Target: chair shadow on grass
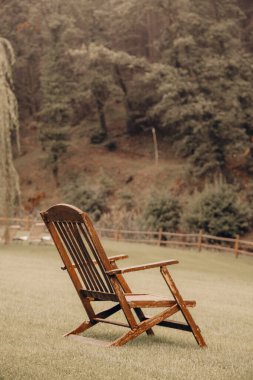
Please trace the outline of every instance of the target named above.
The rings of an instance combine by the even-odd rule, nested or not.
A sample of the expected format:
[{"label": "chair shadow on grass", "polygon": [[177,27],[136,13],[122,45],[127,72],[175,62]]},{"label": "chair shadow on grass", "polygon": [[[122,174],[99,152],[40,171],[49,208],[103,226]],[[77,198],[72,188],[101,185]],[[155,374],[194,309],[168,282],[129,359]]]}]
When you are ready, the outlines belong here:
[{"label": "chair shadow on grass", "polygon": [[[155,335],[149,336],[142,334],[136,339],[130,341],[126,347],[141,347],[144,349],[151,348],[156,348],[157,346],[166,348],[170,347],[170,348],[174,347],[178,349],[193,349],[198,351],[198,348],[192,340],[191,342],[190,336],[186,340],[183,331],[181,339],[178,335],[176,331],[171,331],[171,337],[167,331],[166,335],[162,332],[163,330],[158,328],[154,330]],[[115,328],[110,326],[106,330],[100,325],[96,325],[92,329],[80,335],[89,338],[96,339],[100,341],[110,341],[112,342],[120,337],[125,330],[124,328],[120,327]],[[82,342],[79,343],[83,344]]]}]

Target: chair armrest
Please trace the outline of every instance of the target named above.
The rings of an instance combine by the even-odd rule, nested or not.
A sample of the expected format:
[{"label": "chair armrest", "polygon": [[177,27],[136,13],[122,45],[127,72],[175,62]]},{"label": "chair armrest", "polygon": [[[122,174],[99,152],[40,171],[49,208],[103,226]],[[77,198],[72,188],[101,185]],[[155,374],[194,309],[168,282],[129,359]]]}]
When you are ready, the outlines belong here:
[{"label": "chair armrest", "polygon": [[116,256],[108,257],[109,261],[115,261],[123,259],[127,259],[128,257],[128,255],[118,255]]},{"label": "chair armrest", "polygon": [[165,261],[150,263],[142,265],[135,266],[124,268],[119,268],[105,272],[109,275],[123,274],[124,273],[131,272],[148,269],[159,267],[168,266],[166,265],[171,265],[179,263],[179,261],[177,260],[169,260]]},{"label": "chair armrest", "polygon": [[[128,255],[116,255],[118,256],[113,256],[108,258],[110,262],[119,260],[123,259],[127,259],[128,257]],[[76,268],[76,266],[73,262],[71,266],[72,268]],[[62,270],[66,270],[67,269],[66,266],[61,267]],[[97,264],[97,261],[95,260],[92,261],[94,262],[92,263]]]},{"label": "chair armrest", "polygon": [[[76,266],[73,262],[70,267],[71,268],[76,268]],[[62,266],[61,269],[62,270],[67,270],[67,267],[66,266]]]}]

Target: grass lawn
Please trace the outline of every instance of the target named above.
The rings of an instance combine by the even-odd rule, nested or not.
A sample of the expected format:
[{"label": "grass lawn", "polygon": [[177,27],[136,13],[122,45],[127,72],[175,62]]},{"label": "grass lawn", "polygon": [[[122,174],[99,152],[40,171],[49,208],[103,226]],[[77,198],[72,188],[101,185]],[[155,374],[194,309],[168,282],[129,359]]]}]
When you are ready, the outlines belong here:
[{"label": "grass lawn", "polygon": [[[197,307],[190,310],[201,329],[208,346],[207,350],[199,348],[192,334],[155,326],[155,337],[143,335],[121,348],[103,348],[82,344],[73,340],[61,336],[85,320],[84,311],[66,272],[59,270],[61,263],[57,253],[53,247],[20,245],[0,246],[0,380],[37,379],[90,379],[95,380],[118,379],[122,380],[167,379],[218,379],[253,379],[253,294],[252,290],[253,278],[253,258],[241,257],[237,260],[231,254],[191,251],[112,242],[103,242],[109,255],[129,253],[131,259],[120,262],[121,266],[143,263],[171,258],[179,258],[180,264],[169,268],[181,292],[185,298],[197,300]],[[134,290],[140,292],[144,291],[166,295],[168,291],[158,269],[132,273],[125,276]],[[120,327],[99,324],[84,335],[112,341],[126,330]],[[119,313],[118,319],[124,321]]]}]

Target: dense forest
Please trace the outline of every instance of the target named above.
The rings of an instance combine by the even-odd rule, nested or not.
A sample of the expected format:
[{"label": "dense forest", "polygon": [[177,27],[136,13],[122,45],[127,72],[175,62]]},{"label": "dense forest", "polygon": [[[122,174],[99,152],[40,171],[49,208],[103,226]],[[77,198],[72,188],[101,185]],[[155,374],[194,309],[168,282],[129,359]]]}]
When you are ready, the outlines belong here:
[{"label": "dense forest", "polygon": [[[32,124],[37,132],[37,138],[57,187],[65,187],[59,173],[62,163],[68,155],[76,126],[81,126],[89,137],[89,144],[95,147],[102,146],[111,151],[117,150],[117,135],[145,143],[145,133],[153,128],[162,143],[162,149],[171,151],[179,160],[183,160],[185,169],[177,181],[184,184],[183,188],[174,184],[150,198],[141,212],[135,204],[139,194],[121,193],[121,205],[117,208],[125,211],[123,219],[132,225],[144,220],[153,228],[194,230],[199,228],[224,236],[232,236],[252,229],[253,214],[250,210],[253,200],[252,174],[253,168],[253,6],[250,0],[105,0],[74,0],[70,2],[63,0],[0,0],[0,37],[11,44],[16,60],[13,70],[13,83],[11,87],[17,98],[20,123],[21,149],[17,148],[19,139],[18,132],[10,127],[12,150],[15,160],[22,152],[22,137],[29,133]],[[115,212],[116,205],[112,209],[105,200],[114,196],[117,192],[108,178],[102,178],[95,190],[83,184],[68,196],[68,184],[65,197],[92,212],[95,219],[108,223],[108,213]],[[120,112],[121,122],[117,124],[117,133],[111,136],[112,115]],[[2,133],[0,146],[6,142]],[[209,221],[219,217],[219,223]],[[187,204],[187,213],[182,214]]]}]

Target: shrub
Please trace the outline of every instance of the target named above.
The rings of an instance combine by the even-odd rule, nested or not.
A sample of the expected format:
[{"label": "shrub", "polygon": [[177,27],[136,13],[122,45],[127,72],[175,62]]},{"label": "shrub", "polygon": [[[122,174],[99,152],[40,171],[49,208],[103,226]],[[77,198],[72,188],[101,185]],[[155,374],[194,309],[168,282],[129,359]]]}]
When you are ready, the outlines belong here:
[{"label": "shrub", "polygon": [[66,196],[67,202],[74,205],[84,211],[90,214],[91,218],[96,222],[100,219],[103,213],[108,212],[108,208],[106,202],[106,198],[103,192],[96,188],[90,187],[86,184],[76,186],[75,182],[72,187],[68,189]]},{"label": "shrub", "polygon": [[105,173],[103,169],[100,169],[99,175],[98,176],[97,185],[100,196],[105,198],[112,195],[116,189],[115,184],[113,179]]},{"label": "shrub", "polygon": [[246,203],[240,200],[238,194],[236,187],[223,182],[215,182],[217,183],[206,185],[201,193],[198,192],[194,194],[188,205],[187,209],[183,217],[183,223],[189,231],[195,231],[202,230],[212,235],[223,237],[235,237],[235,235],[244,233],[249,229],[250,214]]},{"label": "shrub", "polygon": [[99,144],[103,143],[106,139],[107,135],[106,132],[102,131],[97,131],[99,132],[96,132],[91,136],[90,141],[92,144]]},{"label": "shrub", "polygon": [[[139,220],[139,216],[136,212],[132,211],[128,211],[124,209],[120,210],[116,209],[112,209],[109,213],[104,213],[99,221],[98,226],[101,228],[117,228],[117,230],[134,230],[139,229],[139,223],[138,225]],[[130,238],[134,237],[131,235],[129,235],[129,239]]]},{"label": "shrub", "polygon": [[180,222],[181,213],[182,211],[181,206],[179,202],[176,198],[171,195],[160,195],[156,196],[154,195],[147,204],[146,209],[144,214],[146,225],[152,229],[157,231],[160,229],[163,231],[168,231],[172,232],[177,230]]},{"label": "shrub", "polygon": [[110,141],[106,143],[105,146],[106,147],[108,151],[113,152],[117,150],[117,143],[114,141]]},{"label": "shrub", "polygon": [[137,205],[134,194],[129,192],[123,192],[120,194],[119,203],[119,207],[121,210],[125,210],[127,212],[133,211],[137,209]]}]

